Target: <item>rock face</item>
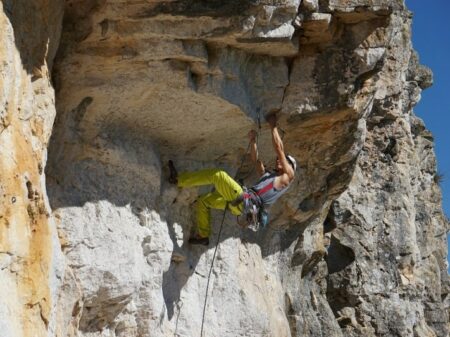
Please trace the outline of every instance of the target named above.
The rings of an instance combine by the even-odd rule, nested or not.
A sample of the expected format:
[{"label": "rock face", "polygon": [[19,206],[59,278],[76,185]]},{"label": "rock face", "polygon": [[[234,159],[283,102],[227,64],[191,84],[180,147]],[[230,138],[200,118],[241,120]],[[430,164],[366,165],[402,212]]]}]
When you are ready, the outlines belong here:
[{"label": "rock face", "polygon": [[188,246],[187,240],[195,225],[194,206],[197,195],[209,189],[179,189],[167,183],[167,159],[174,159],[180,171],[219,166],[234,175],[243,157],[245,161],[238,175],[249,186],[256,178],[246,155],[247,131],[261,124],[259,141],[260,155],[269,166],[274,164],[274,154],[264,115],[277,112],[286,150],[297,158],[300,165],[292,188],[270,211],[270,226],[257,232],[239,227],[232,215],[226,213],[212,273],[204,322],[204,336],[447,336],[449,332],[448,307],[447,243],[448,221],[442,213],[432,135],[412,112],[423,90],[432,84],[432,72],[420,64],[411,44],[411,15],[401,1],[366,0],[200,1],[41,0],[36,2],[2,1],[1,17],[0,147],[2,154],[0,233],[0,326],[7,336],[115,336],[199,336],[208,275],[223,213],[213,211],[214,229],[209,248]]},{"label": "rock face", "polygon": [[57,297],[61,283],[58,277],[63,262],[63,258],[54,223],[50,215],[51,211],[46,191],[44,171],[48,144],[56,111],[54,91],[49,79],[52,62],[58,46],[62,20],[63,7],[60,1],[0,1],[0,173],[0,327],[1,335],[6,337],[25,336],[47,336],[55,333]]}]

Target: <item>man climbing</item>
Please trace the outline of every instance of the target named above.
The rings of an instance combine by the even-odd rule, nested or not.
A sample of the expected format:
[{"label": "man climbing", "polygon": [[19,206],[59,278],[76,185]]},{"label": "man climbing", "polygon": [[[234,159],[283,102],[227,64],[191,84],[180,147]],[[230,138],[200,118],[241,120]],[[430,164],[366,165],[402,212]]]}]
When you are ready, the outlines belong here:
[{"label": "man climbing", "polygon": [[189,243],[194,244],[209,245],[209,237],[211,232],[210,213],[211,208],[224,210],[227,206],[233,215],[240,215],[246,211],[245,206],[249,204],[246,200],[253,200],[258,206],[263,207],[273,204],[277,199],[287,191],[294,178],[296,167],[296,161],[292,156],[285,154],[283,144],[277,128],[275,115],[271,115],[266,118],[271,128],[272,141],[277,157],[276,166],[273,172],[267,171],[262,163],[258,158],[258,151],[256,141],[257,133],[253,130],[249,132],[250,148],[250,154],[252,160],[256,166],[257,173],[261,176],[258,182],[252,188],[244,190],[238,183],[225,172],[219,169],[206,169],[194,172],[186,172],[178,175],[176,170],[172,161],[169,161],[169,165],[170,173],[169,182],[176,184],[180,187],[190,187],[206,185],[214,185],[215,191],[201,195],[197,201],[197,234],[189,239]]}]

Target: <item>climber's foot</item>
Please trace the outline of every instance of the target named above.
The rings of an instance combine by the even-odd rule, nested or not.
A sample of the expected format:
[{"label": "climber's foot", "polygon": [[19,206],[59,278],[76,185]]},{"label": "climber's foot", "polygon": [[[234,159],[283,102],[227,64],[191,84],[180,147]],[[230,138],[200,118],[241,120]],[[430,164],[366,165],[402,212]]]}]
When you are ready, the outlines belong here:
[{"label": "climber's foot", "polygon": [[209,244],[209,238],[207,237],[202,237],[197,234],[198,235],[191,236],[188,241],[190,243],[188,244],[197,245],[201,245],[208,246]]},{"label": "climber's foot", "polygon": [[169,160],[168,163],[169,168],[170,172],[170,174],[169,179],[168,179],[171,184],[176,184],[178,183],[178,179],[177,178],[178,174],[175,168],[174,164],[172,160]]},{"label": "climber's foot", "polygon": [[186,260],[186,256],[180,251],[174,251],[172,254],[171,261],[177,263],[181,263],[185,261]]}]

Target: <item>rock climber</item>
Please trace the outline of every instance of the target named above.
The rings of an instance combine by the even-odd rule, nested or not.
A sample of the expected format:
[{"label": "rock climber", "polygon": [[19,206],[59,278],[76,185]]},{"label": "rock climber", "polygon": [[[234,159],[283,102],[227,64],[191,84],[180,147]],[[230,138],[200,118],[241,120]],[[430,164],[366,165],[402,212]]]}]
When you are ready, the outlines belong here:
[{"label": "rock climber", "polygon": [[194,236],[189,239],[189,244],[209,245],[209,237],[211,233],[210,214],[211,208],[224,210],[227,206],[232,214],[239,216],[244,212],[245,199],[249,198],[256,201],[259,205],[263,207],[271,205],[282,195],[287,191],[294,178],[297,164],[295,159],[291,156],[285,153],[283,143],[277,128],[277,121],[276,117],[273,113],[266,118],[271,130],[272,141],[277,157],[274,171],[267,171],[261,160],[258,159],[258,152],[256,140],[257,135],[256,131],[252,130],[248,133],[250,144],[250,155],[253,162],[260,177],[259,181],[253,186],[248,189],[242,187],[224,171],[219,169],[206,169],[194,172],[186,172],[178,174],[171,159],[169,162],[169,167],[170,173],[169,182],[178,185],[178,187],[192,187],[206,185],[214,185],[216,191],[200,195],[197,201],[197,230]]}]

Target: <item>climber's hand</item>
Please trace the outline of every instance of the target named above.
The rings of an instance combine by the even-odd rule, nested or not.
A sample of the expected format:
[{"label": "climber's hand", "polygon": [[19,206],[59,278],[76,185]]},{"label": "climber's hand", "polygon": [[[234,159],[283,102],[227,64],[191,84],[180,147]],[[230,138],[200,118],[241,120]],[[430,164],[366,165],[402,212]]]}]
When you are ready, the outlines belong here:
[{"label": "climber's hand", "polygon": [[271,128],[275,128],[276,127],[277,119],[275,114],[271,114],[267,116],[266,117],[266,121],[267,121]]},{"label": "climber's hand", "polygon": [[257,136],[257,132],[254,130],[252,130],[248,132],[248,137],[250,141],[255,141]]}]

